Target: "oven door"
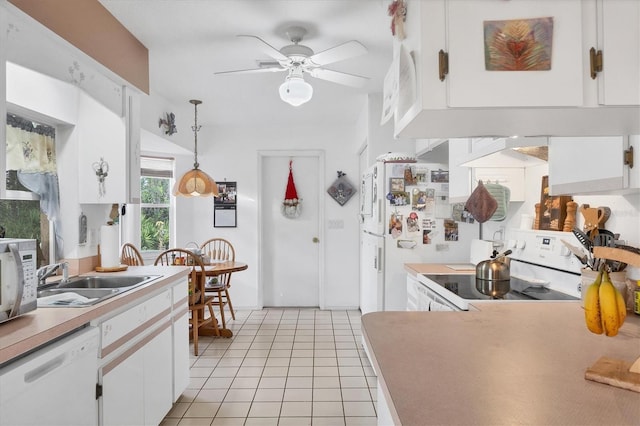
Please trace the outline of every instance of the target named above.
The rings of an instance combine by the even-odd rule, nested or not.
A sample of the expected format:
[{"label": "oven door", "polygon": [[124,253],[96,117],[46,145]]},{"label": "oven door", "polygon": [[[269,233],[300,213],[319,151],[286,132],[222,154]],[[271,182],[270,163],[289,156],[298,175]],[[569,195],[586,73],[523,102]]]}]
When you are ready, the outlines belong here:
[{"label": "oven door", "polygon": [[433,291],[424,284],[418,284],[417,293],[418,291],[418,306],[420,311],[460,311],[463,310]]},{"label": "oven door", "polygon": [[434,309],[426,309],[429,310],[442,310],[465,311],[469,310],[469,305],[468,301],[449,291],[439,284],[426,277],[425,274],[419,274],[418,279],[421,285],[425,290],[428,298],[430,302],[433,302]]}]

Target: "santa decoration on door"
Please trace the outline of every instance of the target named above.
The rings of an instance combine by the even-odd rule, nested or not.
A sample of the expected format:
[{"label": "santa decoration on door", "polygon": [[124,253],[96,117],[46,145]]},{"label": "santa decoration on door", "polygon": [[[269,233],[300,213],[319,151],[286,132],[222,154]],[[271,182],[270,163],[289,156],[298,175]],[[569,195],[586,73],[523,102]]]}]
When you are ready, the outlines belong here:
[{"label": "santa decoration on door", "polygon": [[289,166],[289,173],[285,196],[282,207],[282,213],[285,217],[290,218],[294,218],[299,216],[301,212],[301,203],[302,199],[299,198],[296,189],[293,177],[292,170],[292,162],[290,159]]}]

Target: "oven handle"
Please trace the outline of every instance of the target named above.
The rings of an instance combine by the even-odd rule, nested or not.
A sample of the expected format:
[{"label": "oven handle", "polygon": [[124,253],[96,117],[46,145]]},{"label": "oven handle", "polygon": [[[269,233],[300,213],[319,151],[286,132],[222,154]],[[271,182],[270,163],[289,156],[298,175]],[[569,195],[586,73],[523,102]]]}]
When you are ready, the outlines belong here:
[{"label": "oven handle", "polygon": [[[461,311],[461,309],[456,306],[452,303],[443,298],[439,295],[430,289],[426,286],[422,286],[426,289],[426,295],[430,300],[430,311]],[[431,306],[435,307],[437,309],[432,309]]]},{"label": "oven handle", "polygon": [[18,245],[14,243],[10,243],[8,246],[12,254],[13,254],[17,270],[18,281],[17,285],[16,294],[16,299],[12,308],[7,318],[12,318],[18,316],[22,301],[23,292],[25,284],[24,277],[24,270],[21,257],[19,252]]}]

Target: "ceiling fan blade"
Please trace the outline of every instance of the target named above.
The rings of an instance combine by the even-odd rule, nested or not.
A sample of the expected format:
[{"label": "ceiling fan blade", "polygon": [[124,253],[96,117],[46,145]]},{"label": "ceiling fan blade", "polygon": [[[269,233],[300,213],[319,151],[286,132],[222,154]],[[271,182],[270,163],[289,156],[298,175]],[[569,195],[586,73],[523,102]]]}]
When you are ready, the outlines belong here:
[{"label": "ceiling fan blade", "polygon": [[287,61],[288,57],[281,53],[279,50],[272,46],[262,39],[256,36],[250,35],[238,35],[238,37],[244,37],[253,39],[259,41],[259,45],[262,51],[269,56],[279,61]]},{"label": "ceiling fan blade", "polygon": [[314,77],[332,82],[349,86],[358,87],[362,87],[368,82],[369,78],[357,75],[335,71],[327,69],[321,68],[316,68],[309,71],[309,74]]},{"label": "ceiling fan blade", "polygon": [[359,56],[367,53],[366,47],[359,42],[354,40],[351,40],[337,46],[315,54],[309,58],[314,64],[319,66],[328,64]]},{"label": "ceiling fan blade", "polygon": [[213,73],[217,75],[234,74],[252,74],[256,73],[277,72],[281,72],[286,71],[286,68],[279,67],[268,67],[252,69],[236,70],[215,72]]}]

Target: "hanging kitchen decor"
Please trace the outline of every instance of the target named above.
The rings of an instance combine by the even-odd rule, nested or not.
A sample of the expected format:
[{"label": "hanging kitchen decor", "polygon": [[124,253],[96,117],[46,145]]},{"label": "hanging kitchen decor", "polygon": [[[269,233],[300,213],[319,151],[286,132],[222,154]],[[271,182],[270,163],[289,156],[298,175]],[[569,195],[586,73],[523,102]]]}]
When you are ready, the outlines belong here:
[{"label": "hanging kitchen decor", "polygon": [[391,28],[392,35],[396,36],[398,40],[403,41],[406,37],[404,27],[404,23],[406,20],[407,8],[406,4],[404,0],[394,0],[388,7],[388,16],[392,17],[391,24],[390,28]]},{"label": "hanging kitchen decor", "polygon": [[342,206],[355,194],[356,190],[354,186],[350,183],[346,177],[346,174],[341,171],[337,171],[338,178],[334,181],[327,191],[330,196],[337,202]]},{"label": "hanging kitchen decor", "polygon": [[170,136],[177,133],[177,128],[175,122],[175,113],[166,113],[166,118],[159,118],[159,127],[163,128],[165,134]]},{"label": "hanging kitchen decor", "polygon": [[108,175],[109,168],[109,164],[101,157],[99,162],[94,162],[92,166],[94,170],[98,180],[98,194],[100,198],[106,195],[105,180]]},{"label": "hanging kitchen decor", "polygon": [[285,198],[282,205],[282,213],[285,217],[290,218],[294,218],[299,216],[301,212],[301,203],[302,199],[299,198],[297,192],[294,181],[292,171],[292,159],[289,162],[289,173],[287,185],[285,194]]}]

